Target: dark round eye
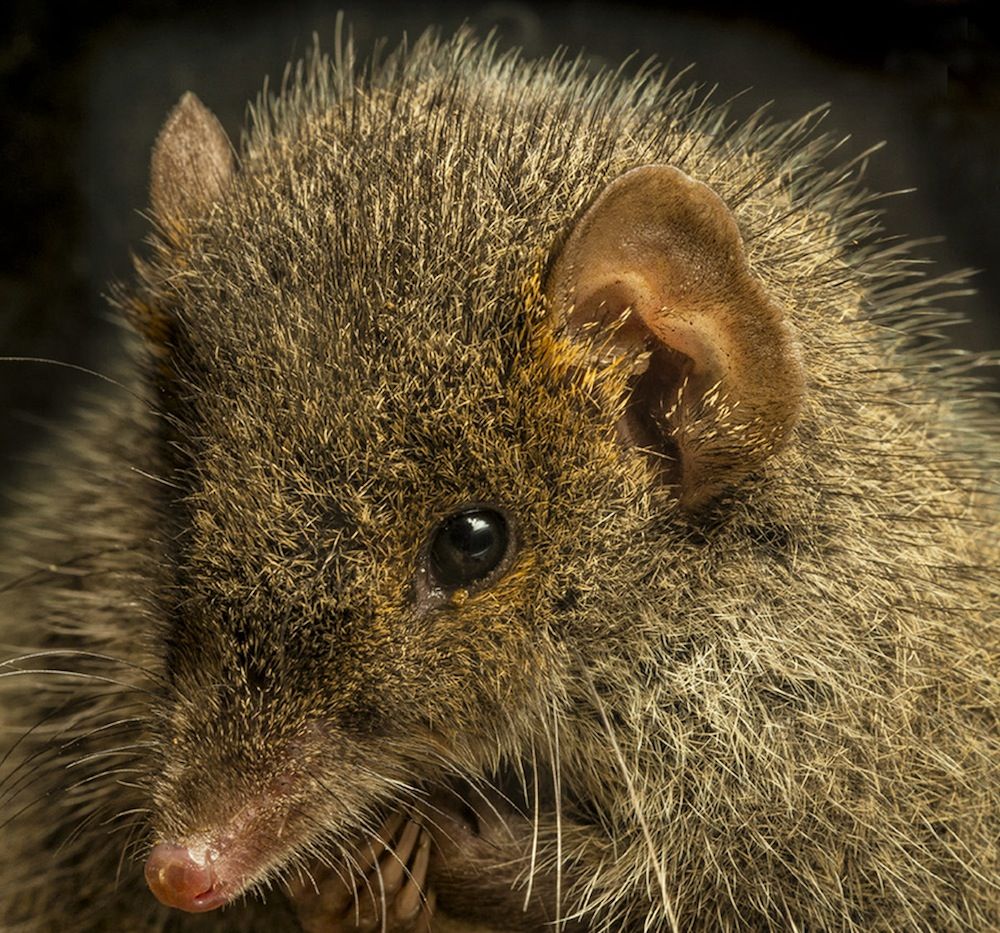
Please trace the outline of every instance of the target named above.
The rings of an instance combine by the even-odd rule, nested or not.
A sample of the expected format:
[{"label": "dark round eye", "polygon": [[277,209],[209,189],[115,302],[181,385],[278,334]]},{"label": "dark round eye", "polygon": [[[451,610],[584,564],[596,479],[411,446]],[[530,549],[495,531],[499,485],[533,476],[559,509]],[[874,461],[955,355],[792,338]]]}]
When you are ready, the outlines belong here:
[{"label": "dark round eye", "polygon": [[509,538],[507,523],[503,515],[493,509],[478,507],[459,512],[444,520],[437,528],[432,539],[429,554],[433,581],[437,586],[447,589],[467,587],[483,580],[500,564],[508,550]]}]

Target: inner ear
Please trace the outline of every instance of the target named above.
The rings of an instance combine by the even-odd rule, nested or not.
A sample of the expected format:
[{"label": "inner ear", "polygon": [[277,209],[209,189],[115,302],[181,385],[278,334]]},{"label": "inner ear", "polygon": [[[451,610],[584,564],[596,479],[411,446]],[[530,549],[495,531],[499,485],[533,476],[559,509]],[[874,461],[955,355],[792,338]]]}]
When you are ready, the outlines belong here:
[{"label": "inner ear", "polygon": [[671,424],[682,390],[694,373],[694,361],[690,356],[660,341],[635,310],[637,291],[620,281],[609,283],[589,294],[586,301],[569,312],[565,322],[567,332],[576,338],[590,343],[593,356],[609,360],[626,356],[631,372],[628,382],[629,393],[624,412],[616,424],[617,437],[624,444],[643,449],[655,457],[659,468],[674,484],[679,478],[681,457]]},{"label": "inner ear", "polygon": [[694,368],[691,358],[667,346],[658,345],[648,350],[648,365],[639,373],[631,377],[630,391],[625,411],[616,427],[620,440],[626,444],[640,448],[657,458],[657,465],[672,485],[680,481],[682,458],[677,439],[674,435],[672,421],[679,405],[682,387],[686,385]]}]

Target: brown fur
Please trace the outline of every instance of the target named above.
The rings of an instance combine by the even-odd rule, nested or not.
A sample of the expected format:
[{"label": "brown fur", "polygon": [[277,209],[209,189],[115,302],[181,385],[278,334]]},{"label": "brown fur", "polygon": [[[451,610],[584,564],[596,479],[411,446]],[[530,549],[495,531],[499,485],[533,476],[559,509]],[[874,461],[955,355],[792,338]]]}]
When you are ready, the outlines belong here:
[{"label": "brown fur", "polygon": [[[6,931],[295,929],[281,883],[374,826],[382,807],[421,803],[428,789],[513,775],[530,803],[524,861],[496,866],[482,849],[439,873],[445,912],[469,918],[490,902],[473,880],[502,878],[519,903],[530,874],[560,918],[579,915],[588,930],[982,931],[1000,928],[997,840],[1000,836],[996,501],[988,473],[997,442],[965,375],[970,361],[922,341],[938,285],[915,280],[904,250],[861,245],[877,228],[857,181],[817,167],[832,147],[810,125],[729,124],[719,111],[656,76],[591,78],[562,63],[524,64],[461,39],[423,42],[364,76],[320,59],[301,68],[279,96],[260,105],[231,186],[182,238],[164,230],[122,304],[170,327],[135,351],[120,388],[90,401],[3,535],[3,717],[8,754],[0,780],[5,820],[0,857],[0,918]],[[626,383],[621,367],[582,367],[579,345],[555,328],[543,298],[548,267],[593,199],[628,168],[665,163],[708,185],[736,217],[751,274],[786,316],[800,348],[805,387],[798,423],[786,445],[696,511],[684,507],[647,458],[615,440],[613,405]],[[496,503],[517,518],[518,558],[496,585],[432,612],[414,605],[412,583],[434,523],[467,502]],[[159,907],[143,885],[139,861],[154,839],[195,836],[240,827],[252,897],[220,913],[194,919]]]}]

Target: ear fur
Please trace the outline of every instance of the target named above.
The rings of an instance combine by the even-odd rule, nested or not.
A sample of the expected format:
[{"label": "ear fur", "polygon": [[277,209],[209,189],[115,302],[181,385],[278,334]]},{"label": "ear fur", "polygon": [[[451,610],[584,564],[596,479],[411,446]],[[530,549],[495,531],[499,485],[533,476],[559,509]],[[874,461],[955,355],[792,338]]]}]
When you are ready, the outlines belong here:
[{"label": "ear fur", "polygon": [[592,345],[594,355],[633,358],[626,412],[617,427],[622,442],[654,453],[686,506],[697,506],[754,469],[785,443],[799,412],[804,380],[796,345],[783,311],[750,273],[737,223],[728,207],[710,188],[668,165],[647,165],[629,171],[610,183],[577,222],[546,278],[546,301],[559,327]]},{"label": "ear fur", "polygon": [[184,94],[168,116],[154,146],[151,159],[150,204],[154,215],[169,237],[176,242],[183,237],[190,222],[207,213],[213,203],[221,197],[236,172],[232,146],[225,131],[213,113],[191,92]]}]

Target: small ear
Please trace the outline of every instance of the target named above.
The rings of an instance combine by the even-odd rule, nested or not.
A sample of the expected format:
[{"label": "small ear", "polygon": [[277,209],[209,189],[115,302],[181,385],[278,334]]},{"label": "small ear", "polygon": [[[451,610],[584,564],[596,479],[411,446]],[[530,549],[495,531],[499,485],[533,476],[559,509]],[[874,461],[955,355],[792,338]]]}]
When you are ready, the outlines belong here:
[{"label": "small ear", "polygon": [[168,116],[154,146],[151,161],[150,204],[155,217],[172,239],[182,238],[190,222],[206,214],[212,204],[221,197],[235,173],[233,150],[225,131],[213,113],[191,92],[184,94]]},{"label": "small ear", "polygon": [[736,221],[727,206],[710,188],[668,165],[648,165],[629,171],[608,185],[575,225],[546,281],[546,301],[559,326],[590,345],[595,358],[631,357],[632,374],[618,431],[621,442],[642,448],[656,456],[685,505],[697,506],[754,469],[784,444],[797,417],[803,390],[803,376],[797,348],[783,311],[751,275]]}]

